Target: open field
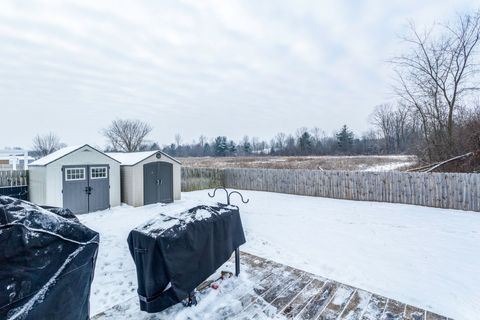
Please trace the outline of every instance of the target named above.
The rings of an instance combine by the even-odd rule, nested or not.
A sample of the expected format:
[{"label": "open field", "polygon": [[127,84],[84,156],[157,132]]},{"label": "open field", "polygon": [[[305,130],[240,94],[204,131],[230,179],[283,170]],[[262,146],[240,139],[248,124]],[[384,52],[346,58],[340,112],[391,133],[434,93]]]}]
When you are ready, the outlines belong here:
[{"label": "open field", "polygon": [[222,168],[256,168],[279,169],[301,169],[324,170],[372,171],[385,171],[402,170],[414,166],[417,162],[416,156],[407,155],[392,155],[388,156],[306,156],[302,157],[266,156],[234,157],[200,157],[178,158],[185,167]]}]

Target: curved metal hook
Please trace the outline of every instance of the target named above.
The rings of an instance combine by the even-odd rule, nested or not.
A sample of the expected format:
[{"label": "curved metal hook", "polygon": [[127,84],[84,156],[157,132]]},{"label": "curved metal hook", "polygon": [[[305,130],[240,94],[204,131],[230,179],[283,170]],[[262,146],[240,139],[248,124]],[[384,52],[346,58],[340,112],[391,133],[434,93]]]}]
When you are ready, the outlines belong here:
[{"label": "curved metal hook", "polygon": [[229,194],[226,188],[224,187],[218,187],[214,189],[213,194],[212,196],[209,192],[208,194],[210,198],[214,198],[217,190],[221,189],[225,191],[226,192],[227,202],[229,205]]},{"label": "curved metal hook", "polygon": [[231,193],[230,191],[229,198],[229,203],[227,204],[230,204],[230,196],[233,194],[238,194],[240,196],[241,200],[244,204],[247,204],[249,201],[249,199],[248,199],[245,201],[242,194],[240,192],[236,191],[232,191]]},{"label": "curved metal hook", "polygon": [[230,205],[230,198],[232,194],[238,194],[240,197],[242,202],[246,204],[247,203],[249,202],[249,198],[245,201],[242,194],[240,192],[236,191],[232,191],[229,193],[227,189],[224,187],[218,187],[216,188],[215,188],[212,195],[209,193],[208,192],[209,197],[214,198],[216,194],[216,191],[220,189],[224,190],[226,193],[227,201],[227,205]]}]

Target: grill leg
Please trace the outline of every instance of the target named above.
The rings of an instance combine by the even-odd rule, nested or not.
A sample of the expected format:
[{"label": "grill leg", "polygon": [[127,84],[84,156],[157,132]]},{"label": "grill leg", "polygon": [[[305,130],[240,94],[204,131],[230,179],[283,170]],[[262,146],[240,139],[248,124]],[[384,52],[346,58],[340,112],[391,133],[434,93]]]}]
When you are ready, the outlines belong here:
[{"label": "grill leg", "polygon": [[235,251],[235,275],[238,276],[240,272],[240,255],[239,248],[236,248]]}]

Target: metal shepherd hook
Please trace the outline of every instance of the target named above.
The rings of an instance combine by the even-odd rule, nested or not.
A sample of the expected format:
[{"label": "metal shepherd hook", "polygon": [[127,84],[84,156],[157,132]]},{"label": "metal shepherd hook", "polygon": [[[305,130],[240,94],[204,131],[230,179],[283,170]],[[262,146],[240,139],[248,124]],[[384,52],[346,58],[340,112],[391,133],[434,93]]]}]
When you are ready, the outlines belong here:
[{"label": "metal shepherd hook", "polygon": [[[240,196],[241,200],[245,204],[249,202],[249,199],[245,200],[244,200],[243,196],[240,192],[236,191],[227,192],[229,191],[224,187],[219,187],[214,189],[213,194],[208,193],[209,197],[214,198],[217,190],[224,190],[226,194],[227,200],[227,205],[230,205],[230,198],[232,194],[237,194]],[[240,272],[240,253],[239,248],[235,248],[235,275],[238,276]]]},{"label": "metal shepherd hook", "polygon": [[230,198],[232,194],[238,194],[240,197],[242,202],[245,204],[249,202],[249,198],[245,201],[242,194],[241,193],[237,191],[233,191],[229,192],[228,191],[225,187],[218,187],[216,188],[215,188],[212,195],[209,193],[208,192],[209,197],[214,198],[217,190],[224,190],[226,194],[227,200],[227,205],[230,205]]}]

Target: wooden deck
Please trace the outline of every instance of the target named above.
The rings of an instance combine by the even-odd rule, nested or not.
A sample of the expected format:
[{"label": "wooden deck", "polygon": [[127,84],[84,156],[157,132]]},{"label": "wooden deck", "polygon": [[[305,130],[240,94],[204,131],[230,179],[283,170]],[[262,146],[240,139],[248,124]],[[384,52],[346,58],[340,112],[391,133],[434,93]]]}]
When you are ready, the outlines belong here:
[{"label": "wooden deck", "polygon": [[[340,283],[256,256],[242,252],[242,272],[246,272],[255,285],[254,289],[250,293],[238,297],[240,308],[224,309],[218,319],[261,319],[270,318],[305,319],[348,319],[371,320],[375,319],[396,320],[446,320],[446,317],[391,299]],[[92,319],[165,319],[174,318],[174,312],[167,310],[161,313],[150,315],[140,311],[136,305],[136,310],[129,310],[125,307],[117,306],[93,317]]]}]

